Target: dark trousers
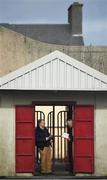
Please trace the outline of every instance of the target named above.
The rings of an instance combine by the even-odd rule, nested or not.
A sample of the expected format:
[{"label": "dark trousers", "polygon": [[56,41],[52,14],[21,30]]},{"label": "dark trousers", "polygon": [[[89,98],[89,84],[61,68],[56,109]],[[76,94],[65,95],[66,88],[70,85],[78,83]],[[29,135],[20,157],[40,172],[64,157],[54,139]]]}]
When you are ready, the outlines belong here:
[{"label": "dark trousers", "polygon": [[72,142],[68,142],[68,159],[69,165],[68,169],[69,167],[69,172],[73,172],[73,161],[72,148]]}]

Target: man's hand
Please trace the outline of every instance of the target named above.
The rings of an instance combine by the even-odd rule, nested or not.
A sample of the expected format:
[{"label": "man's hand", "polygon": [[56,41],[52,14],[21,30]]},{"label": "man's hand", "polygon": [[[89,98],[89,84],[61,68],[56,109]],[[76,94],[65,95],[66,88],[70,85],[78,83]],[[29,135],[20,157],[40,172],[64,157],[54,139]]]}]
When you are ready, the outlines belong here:
[{"label": "man's hand", "polygon": [[70,142],[70,138],[68,138],[69,143]]},{"label": "man's hand", "polygon": [[46,137],[46,141],[54,139],[53,138],[53,136],[51,135],[48,137]]},{"label": "man's hand", "polygon": [[49,139],[49,137],[46,137],[46,141],[50,140]]}]

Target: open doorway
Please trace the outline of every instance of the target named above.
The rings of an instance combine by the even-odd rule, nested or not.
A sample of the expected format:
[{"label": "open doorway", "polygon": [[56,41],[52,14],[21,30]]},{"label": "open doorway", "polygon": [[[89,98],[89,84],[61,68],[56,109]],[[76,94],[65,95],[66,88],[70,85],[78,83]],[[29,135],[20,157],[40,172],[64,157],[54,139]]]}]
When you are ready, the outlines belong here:
[{"label": "open doorway", "polygon": [[[68,141],[67,139],[63,138],[62,137],[63,133],[69,133],[71,138],[72,136],[72,128],[68,126],[68,121],[73,121],[73,106],[63,106],[65,105],[59,106],[61,105],[53,106],[55,105],[48,106],[42,105],[44,106],[39,105],[37,106],[35,106],[35,127],[36,129],[38,120],[43,119],[45,120],[46,127],[51,135],[53,135],[54,138],[53,139],[51,150],[52,164],[52,170],[54,174],[68,174],[73,172],[73,168],[72,147],[72,141]],[[40,172],[40,164],[41,162],[39,149],[36,147],[35,146],[35,150],[36,170],[36,174],[39,174]]]},{"label": "open doorway", "polygon": [[[69,104],[64,103],[61,105],[66,104],[65,109],[61,109],[57,112],[57,116],[55,116],[55,112],[56,103],[53,107],[51,104],[52,111],[48,113],[47,123],[47,127],[51,133],[54,133],[53,150],[52,152],[53,164],[53,172],[61,174],[71,172],[73,166],[73,172],[76,173],[91,173],[91,175],[94,171],[94,106],[92,105],[76,105],[72,104],[70,107]],[[35,126],[37,122],[37,118],[35,106],[37,102],[33,105],[17,105],[15,108],[16,116],[16,154],[16,173],[30,173],[34,174],[38,172],[36,167],[36,172],[35,169],[35,156],[39,155],[39,153],[35,153]],[[68,142],[64,143],[62,142],[62,138],[60,137],[61,131],[63,131],[65,130],[73,135],[73,143],[71,143],[71,146]],[[71,119],[73,123],[73,129],[69,129],[66,127],[66,123],[70,119]],[[62,119],[56,122],[65,122],[63,123],[65,124],[62,123],[57,127],[55,123],[56,120],[58,120],[58,117],[65,117],[63,121],[63,118]],[[67,162],[69,165],[69,171],[67,167],[67,166]],[[70,161],[74,163],[72,165],[71,167]],[[36,156],[36,164],[37,166],[37,158]],[[59,144],[61,145],[58,145],[58,141],[60,141]],[[59,136],[58,135],[58,131],[59,133],[60,131]],[[73,144],[73,148],[72,149],[72,144]],[[43,114],[42,112],[42,116],[44,116]],[[59,150],[58,152],[58,148],[59,146]],[[49,124],[52,123],[52,125]],[[57,117],[56,119],[54,118]],[[73,149],[73,154],[72,152]],[[73,161],[72,159],[73,156]]]}]

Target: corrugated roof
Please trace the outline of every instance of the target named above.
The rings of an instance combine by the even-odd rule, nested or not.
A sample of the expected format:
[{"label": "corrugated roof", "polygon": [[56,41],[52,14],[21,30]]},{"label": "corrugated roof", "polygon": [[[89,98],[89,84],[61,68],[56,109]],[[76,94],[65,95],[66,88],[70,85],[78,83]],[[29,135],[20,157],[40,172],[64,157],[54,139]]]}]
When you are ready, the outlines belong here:
[{"label": "corrugated roof", "polygon": [[51,53],[27,65],[5,76],[0,79],[0,89],[4,89],[23,90],[73,90],[82,91],[80,90],[89,91],[107,91],[107,76],[84,64],[80,62],[75,59],[68,56],[63,53],[58,51],[55,51]]}]

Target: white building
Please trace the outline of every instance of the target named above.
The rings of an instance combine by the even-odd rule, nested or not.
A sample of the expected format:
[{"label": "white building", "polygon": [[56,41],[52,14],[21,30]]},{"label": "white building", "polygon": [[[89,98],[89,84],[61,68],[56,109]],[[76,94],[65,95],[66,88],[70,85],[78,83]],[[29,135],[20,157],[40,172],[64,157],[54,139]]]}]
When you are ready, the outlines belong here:
[{"label": "white building", "polygon": [[55,51],[7,75],[0,78],[0,176],[15,176],[18,174],[28,173],[27,174],[35,172],[35,138],[34,134],[36,117],[35,114],[35,109],[37,105],[60,106],[67,106],[72,107],[73,111],[72,111],[74,139],[73,144],[73,165],[75,174],[79,173],[97,175],[107,175],[107,157],[106,153],[107,147],[107,86],[107,76],[72,58],[58,51]]}]

